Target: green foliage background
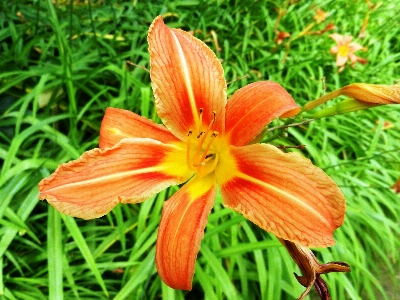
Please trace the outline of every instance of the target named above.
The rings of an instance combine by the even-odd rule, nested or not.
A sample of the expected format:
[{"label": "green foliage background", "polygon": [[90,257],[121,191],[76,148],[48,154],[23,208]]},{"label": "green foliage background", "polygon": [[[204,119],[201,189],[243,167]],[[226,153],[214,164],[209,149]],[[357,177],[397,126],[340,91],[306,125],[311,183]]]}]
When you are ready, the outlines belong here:
[{"label": "green foliage background", "polygon": [[[99,127],[105,108],[109,106],[128,109],[157,121],[148,72],[149,58],[146,39],[148,27],[156,16],[162,14],[169,26],[193,31],[215,51],[222,62],[229,85],[229,94],[248,83],[268,79],[281,83],[301,106],[325,93],[353,82],[391,84],[400,79],[400,46],[399,1],[373,2],[375,9],[368,7],[369,1],[222,1],[64,1],[1,1],[0,13],[0,299],[295,299],[304,290],[292,274],[299,271],[275,237],[261,230],[238,214],[222,207],[219,198],[210,217],[197,263],[192,292],[173,291],[161,282],[154,265],[154,249],[163,201],[177,190],[173,187],[141,204],[117,206],[108,216],[96,220],[85,221],[61,215],[46,203],[38,200],[37,183],[52,172],[61,163],[77,158],[86,150],[97,147]],[[283,130],[270,131],[265,140],[276,145],[307,145],[301,152],[334,178],[345,194],[347,201],[346,222],[335,233],[336,245],[328,249],[315,249],[321,261],[345,261],[351,265],[352,273],[325,275],[333,299],[399,299],[400,247],[400,198],[390,188],[400,176],[400,109],[396,106],[385,106],[346,115],[331,117]],[[339,73],[329,49],[335,43],[328,36],[332,32],[351,35],[369,51],[356,53],[369,61],[364,65],[358,64]],[[314,26],[311,31],[323,30],[331,21],[336,29],[322,34],[302,35],[302,31],[314,21],[315,7],[330,13],[327,20]],[[275,29],[292,35],[277,46]],[[364,38],[358,38],[365,17],[369,18]],[[309,116],[302,114],[292,122],[305,121]],[[278,10],[284,13],[277,26]],[[216,34],[220,50],[213,39],[212,31]],[[126,64],[127,59],[142,68]],[[394,126],[388,129],[384,126],[386,121]],[[277,122],[270,126],[283,125]]]}]

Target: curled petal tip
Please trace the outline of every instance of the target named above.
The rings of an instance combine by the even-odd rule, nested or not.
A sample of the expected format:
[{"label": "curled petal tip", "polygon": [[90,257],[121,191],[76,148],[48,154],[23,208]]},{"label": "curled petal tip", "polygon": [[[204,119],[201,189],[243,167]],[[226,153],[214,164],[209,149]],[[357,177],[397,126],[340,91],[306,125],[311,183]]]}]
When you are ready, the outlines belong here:
[{"label": "curled petal tip", "polygon": [[299,283],[306,288],[306,289],[297,300],[303,300],[309,293],[313,285],[314,285],[321,299],[325,300],[330,298],[331,300],[327,284],[320,275],[333,272],[351,272],[350,268],[348,264],[343,262],[331,262],[324,264],[320,264],[316,257],[310,249],[280,238],[279,240],[285,247],[295,262],[299,267],[303,274],[300,276],[295,273],[294,274]]}]

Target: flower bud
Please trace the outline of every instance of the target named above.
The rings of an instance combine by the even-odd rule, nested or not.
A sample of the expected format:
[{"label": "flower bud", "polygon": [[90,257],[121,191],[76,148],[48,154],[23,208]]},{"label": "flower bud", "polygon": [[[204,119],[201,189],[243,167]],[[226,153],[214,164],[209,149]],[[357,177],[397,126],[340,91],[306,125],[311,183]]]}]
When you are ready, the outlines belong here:
[{"label": "flower bud", "polygon": [[383,85],[371,84],[359,83],[355,83],[346,86],[341,89],[341,94],[350,97],[354,99],[365,103],[378,104],[400,104],[400,85]]},{"label": "flower bud", "polygon": [[304,105],[304,110],[308,111],[332,99],[342,95],[353,98],[339,102],[336,106],[328,108],[314,114],[314,117],[319,118],[333,115],[335,114],[346,113],[359,110],[366,109],[379,105],[392,104],[400,104],[400,85],[381,85],[361,83],[353,83],[325,95]]}]

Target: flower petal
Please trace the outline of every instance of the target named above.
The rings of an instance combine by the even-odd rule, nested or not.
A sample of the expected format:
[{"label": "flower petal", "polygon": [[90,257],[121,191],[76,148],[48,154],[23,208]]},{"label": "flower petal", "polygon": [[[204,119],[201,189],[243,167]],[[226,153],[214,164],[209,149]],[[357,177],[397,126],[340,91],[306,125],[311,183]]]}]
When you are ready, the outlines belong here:
[{"label": "flower petal", "polygon": [[120,109],[116,108],[108,107],[105,112],[101,125],[99,146],[101,149],[110,148],[117,144],[122,138],[149,138],[157,140],[164,143],[169,143],[177,141],[176,137],[170,133],[166,127],[162,125],[154,123],[153,121],[127,110]]},{"label": "flower petal", "polygon": [[336,64],[336,65],[340,67],[340,66],[344,66],[346,63],[348,59],[348,56],[342,56],[338,54],[337,53]]},{"label": "flower petal", "polygon": [[[332,236],[333,231],[343,223],[345,209],[345,198],[333,180],[320,169],[316,167],[307,159],[296,153],[285,154],[278,149],[270,145],[260,144],[254,144],[243,147],[231,147],[231,158],[221,162],[221,169],[217,173],[217,181],[220,185],[224,205],[241,213],[257,225],[283,239],[298,243],[304,246],[328,246],[334,244]],[[229,177],[225,174],[229,172]]]},{"label": "flower petal", "polygon": [[200,243],[204,235],[204,230],[206,226],[208,217],[214,203],[216,191],[215,186],[215,179],[214,175],[209,175],[203,178],[195,177],[185,185],[164,204],[161,221],[158,234],[156,256],[156,265],[160,276],[167,285],[175,289],[191,290],[196,258],[200,248]]},{"label": "flower petal", "polygon": [[297,114],[301,110],[284,88],[275,82],[267,81],[262,81],[250,84],[236,91],[228,101],[226,109],[226,124],[225,126],[226,134],[230,136],[230,141],[232,145],[239,146],[246,145],[251,141],[274,119],[283,115],[286,117]]},{"label": "flower petal", "polygon": [[330,49],[330,53],[332,54],[336,54],[339,50],[339,47],[337,46],[332,46]]},{"label": "flower petal", "polygon": [[62,165],[49,177],[39,182],[40,200],[46,200],[58,210],[65,214],[86,219],[101,217],[107,213],[119,203],[135,203],[143,201],[169,186],[186,181],[192,174],[186,169],[185,151],[172,144],[164,144],[155,140],[135,138],[137,139],[125,139],[112,148],[104,149],[94,149],[86,152],[78,159]]},{"label": "flower petal", "polygon": [[213,52],[201,41],[189,34],[181,30],[167,28],[161,17],[157,17],[150,28],[148,36],[151,68],[150,72],[158,115],[166,126],[174,135],[182,140],[186,138],[190,129],[199,132],[201,128],[199,112],[200,108],[204,109],[202,120],[207,125],[213,121],[213,110],[216,114],[216,120],[212,130],[223,132],[226,98],[226,85],[221,64]]},{"label": "flower petal", "polygon": [[353,37],[351,36],[343,36],[342,41],[342,43],[346,45],[350,44],[351,40],[352,42]]},{"label": "flower petal", "polygon": [[348,44],[349,51],[352,53],[357,51],[360,50],[364,49],[364,47],[357,43],[353,42],[352,42]]},{"label": "flower petal", "polygon": [[340,46],[340,45],[344,44],[344,36],[343,36],[339,34],[330,34],[329,37],[333,39],[336,43],[336,44]]}]

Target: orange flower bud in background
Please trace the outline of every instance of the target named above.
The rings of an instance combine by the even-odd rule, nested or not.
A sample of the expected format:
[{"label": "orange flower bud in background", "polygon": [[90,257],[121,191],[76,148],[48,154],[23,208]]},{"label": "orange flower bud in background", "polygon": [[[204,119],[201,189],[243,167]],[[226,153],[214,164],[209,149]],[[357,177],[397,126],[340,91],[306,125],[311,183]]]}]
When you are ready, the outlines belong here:
[{"label": "orange flower bud in background", "polygon": [[360,83],[355,83],[346,86],[340,89],[342,94],[355,99],[362,102],[374,104],[400,104],[400,85],[383,85]]},{"label": "orange flower bud in background", "polygon": [[391,104],[400,104],[400,85],[383,85],[360,83],[353,83],[325,95],[304,105],[304,110],[308,111],[332,99],[342,95],[353,98],[342,101],[335,106],[328,108],[314,114],[314,117],[319,118],[329,116],[336,114],[345,113],[369,108],[380,105]]}]

